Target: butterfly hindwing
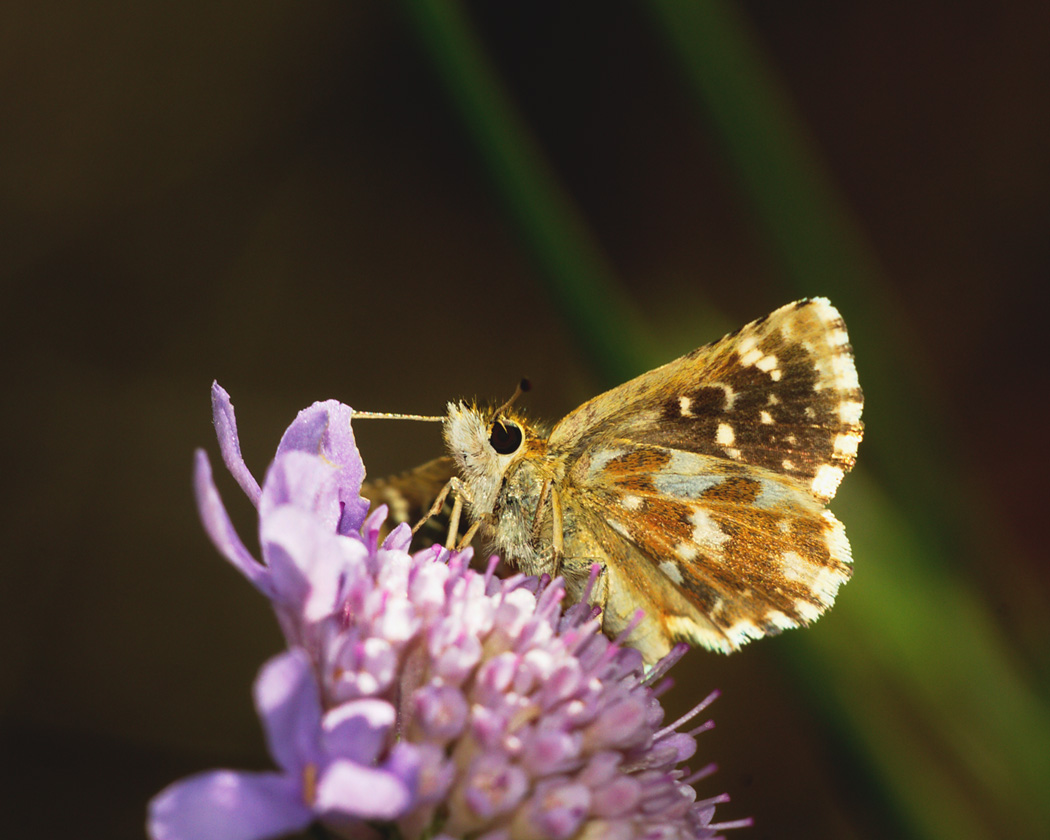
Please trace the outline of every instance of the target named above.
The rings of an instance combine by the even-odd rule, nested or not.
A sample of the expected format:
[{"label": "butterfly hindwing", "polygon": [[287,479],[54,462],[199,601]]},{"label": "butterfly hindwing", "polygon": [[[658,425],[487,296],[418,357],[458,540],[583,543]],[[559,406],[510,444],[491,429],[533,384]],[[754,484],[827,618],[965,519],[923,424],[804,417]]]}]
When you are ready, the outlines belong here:
[{"label": "butterfly hindwing", "polygon": [[[668,640],[684,640],[727,652],[752,639],[811,622],[830,606],[840,585],[850,578],[850,550],[841,524],[799,483],[774,472],[688,451],[632,444],[591,454],[587,459],[587,491],[573,496],[590,511],[589,520],[602,519],[607,530],[606,543],[623,543],[610,551],[619,558],[615,572],[621,578],[610,591],[629,590],[641,601],[655,587],[663,591],[661,609],[651,611]],[[668,597],[667,590],[674,589],[681,597]]]}]

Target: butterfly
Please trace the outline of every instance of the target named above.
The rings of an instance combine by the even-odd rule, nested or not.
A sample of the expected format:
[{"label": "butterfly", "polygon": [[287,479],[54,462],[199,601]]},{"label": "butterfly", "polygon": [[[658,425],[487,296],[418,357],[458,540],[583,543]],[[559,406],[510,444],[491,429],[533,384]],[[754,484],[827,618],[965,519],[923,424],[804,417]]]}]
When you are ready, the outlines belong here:
[{"label": "butterfly", "polygon": [[826,507],[855,460],[862,433],[863,399],[845,325],[837,310],[823,297],[791,303],[716,341],[588,400],[547,431],[513,408],[514,399],[494,409],[453,401],[443,422],[448,455],[398,479],[372,485],[373,498],[420,506],[432,495],[422,488],[446,482],[431,513],[436,512],[450,491],[473,521],[472,528],[508,562],[527,574],[561,575],[571,601],[588,598],[600,608],[603,631],[638,649],[648,663],[658,660],[680,641],[727,653],[752,640],[811,623],[830,607],[853,567],[844,527]]}]

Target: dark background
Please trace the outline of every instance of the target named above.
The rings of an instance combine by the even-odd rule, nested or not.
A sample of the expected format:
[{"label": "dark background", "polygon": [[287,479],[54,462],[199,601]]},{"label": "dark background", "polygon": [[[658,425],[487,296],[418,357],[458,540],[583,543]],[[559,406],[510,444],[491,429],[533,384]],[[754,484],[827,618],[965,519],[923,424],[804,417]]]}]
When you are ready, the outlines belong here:
[{"label": "dark background", "polygon": [[[214,449],[208,387],[216,378],[234,397],[247,461],[260,477],[286,424],[312,400],[336,397],[361,409],[439,413],[450,397],[505,398],[521,374],[531,377],[530,412],[553,420],[612,381],[528,242],[408,3],[313,2],[5,3],[0,11],[0,317],[5,425],[0,687],[4,776],[0,820],[42,836],[139,837],[147,798],[179,775],[216,766],[268,766],[249,692],[255,672],[281,641],[265,602],[213,551],[196,520],[189,478],[194,447]],[[830,294],[851,326],[862,381],[884,359],[868,399],[864,473],[911,522],[934,522],[929,568],[951,584],[924,591],[972,593],[993,660],[1017,675],[1026,707],[1047,712],[1046,420],[1048,405],[1045,298],[1050,262],[1050,6],[1031,0],[973,11],[954,3],[742,3],[743,22],[834,189],[838,208],[867,256],[862,295],[791,280],[739,178],[733,151],[713,127],[645,5],[626,2],[471,4],[462,7],[553,175],[580,215],[665,361],[803,294]],[[755,645],[730,659],[693,651],[679,667],[669,705],[675,715],[718,686],[717,730],[701,736],[698,762],[718,761],[720,774],[700,784],[702,796],[731,792],[719,816],[757,818],[741,837],[1039,836],[1047,826],[989,792],[1013,786],[1010,744],[961,766],[936,722],[952,717],[951,697],[919,697],[875,667],[861,699],[888,685],[899,703],[870,710],[930,762],[930,776],[974,806],[941,833],[902,792],[902,773],[928,770],[873,758],[864,716],[837,691],[835,661],[867,668],[860,648],[812,663],[807,647],[854,631],[877,649],[879,630],[856,619],[868,569],[889,558],[861,554],[855,538],[856,574],[831,615],[809,630]],[[437,426],[377,424],[357,433],[371,475],[409,467],[439,452]],[[837,510],[850,530],[881,532],[882,519],[847,498]],[[914,412],[928,430],[910,439],[907,423],[880,425],[879,403]],[[1000,679],[973,666],[993,710]],[[1050,749],[1043,729],[1013,734]],[[247,504],[234,501],[244,535],[251,534]],[[901,466],[901,452],[938,455]]]}]

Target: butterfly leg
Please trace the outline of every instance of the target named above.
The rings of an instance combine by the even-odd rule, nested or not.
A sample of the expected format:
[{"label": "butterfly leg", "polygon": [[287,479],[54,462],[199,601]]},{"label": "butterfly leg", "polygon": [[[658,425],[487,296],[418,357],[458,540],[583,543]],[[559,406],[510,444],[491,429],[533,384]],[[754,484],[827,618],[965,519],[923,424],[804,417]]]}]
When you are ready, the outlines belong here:
[{"label": "butterfly leg", "polygon": [[561,496],[556,489],[551,488],[552,540],[552,577],[558,576],[561,571],[562,560],[564,556],[563,512]]},{"label": "butterfly leg", "polygon": [[436,497],[431,507],[423,516],[412,528],[412,535],[414,536],[426,522],[439,513],[443,507],[448,494],[452,488],[453,482],[457,479],[451,478],[443,487]]},{"label": "butterfly leg", "polygon": [[[456,546],[456,550],[460,551],[467,547],[471,542],[482,524],[491,519],[491,514],[487,514],[477,519],[470,527],[460,540]],[[456,533],[450,529],[450,535]]]},{"label": "butterfly leg", "polygon": [[[470,494],[463,482],[458,477],[452,476],[437,495],[431,507],[412,529],[412,534],[415,535],[426,522],[440,513],[450,492],[454,495],[453,509],[450,517],[446,547],[451,550],[455,543],[461,517],[464,497],[470,502]],[[476,529],[472,529],[471,536]]]},{"label": "butterfly leg", "polygon": [[552,480],[548,477],[542,485],[533,518],[532,537],[533,544],[539,540],[542,519],[541,514],[551,492],[552,486]]},{"label": "butterfly leg", "polygon": [[[451,551],[458,535],[459,527],[463,504],[462,487],[455,487],[454,499],[452,511],[450,516],[445,546],[447,550]],[[453,477],[449,482],[448,487],[453,488],[453,482],[459,483],[459,479]]]}]

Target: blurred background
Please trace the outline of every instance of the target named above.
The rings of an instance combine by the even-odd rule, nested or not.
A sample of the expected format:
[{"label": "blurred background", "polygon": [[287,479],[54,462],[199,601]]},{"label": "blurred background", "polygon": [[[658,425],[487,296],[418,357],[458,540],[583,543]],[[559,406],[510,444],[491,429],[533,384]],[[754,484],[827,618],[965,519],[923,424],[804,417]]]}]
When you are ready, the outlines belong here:
[{"label": "blurred background", "polygon": [[[194,447],[216,453],[208,399],[213,378],[234,397],[247,462],[261,476],[284,428],[302,406],[332,396],[361,409],[439,413],[450,397],[506,398],[521,375],[532,378],[529,412],[554,420],[597,392],[804,295],[828,295],[847,319],[867,400],[861,460],[832,505],[853,540],[856,573],[832,612],[812,628],[755,644],[731,658],[694,650],[678,667],[668,714],[678,715],[715,687],[723,690],[695,764],[716,760],[721,772],[700,784],[701,796],[731,793],[721,818],[756,817],[739,838],[1021,838],[1050,836],[1050,574],[1046,545],[1046,290],[1050,272],[1050,5],[1031,0],[980,9],[948,2],[336,2],[38,3],[0,7],[0,259],[6,497],[0,619],[0,755],[5,766],[0,821],[44,837],[141,838],[146,799],[180,775],[217,766],[269,767],[250,697],[250,681],[282,642],[266,603],[213,551],[197,521],[189,482]],[[374,423],[357,434],[370,475],[405,469],[440,452],[438,426]],[[250,542],[251,512],[231,481],[220,484]]]}]

